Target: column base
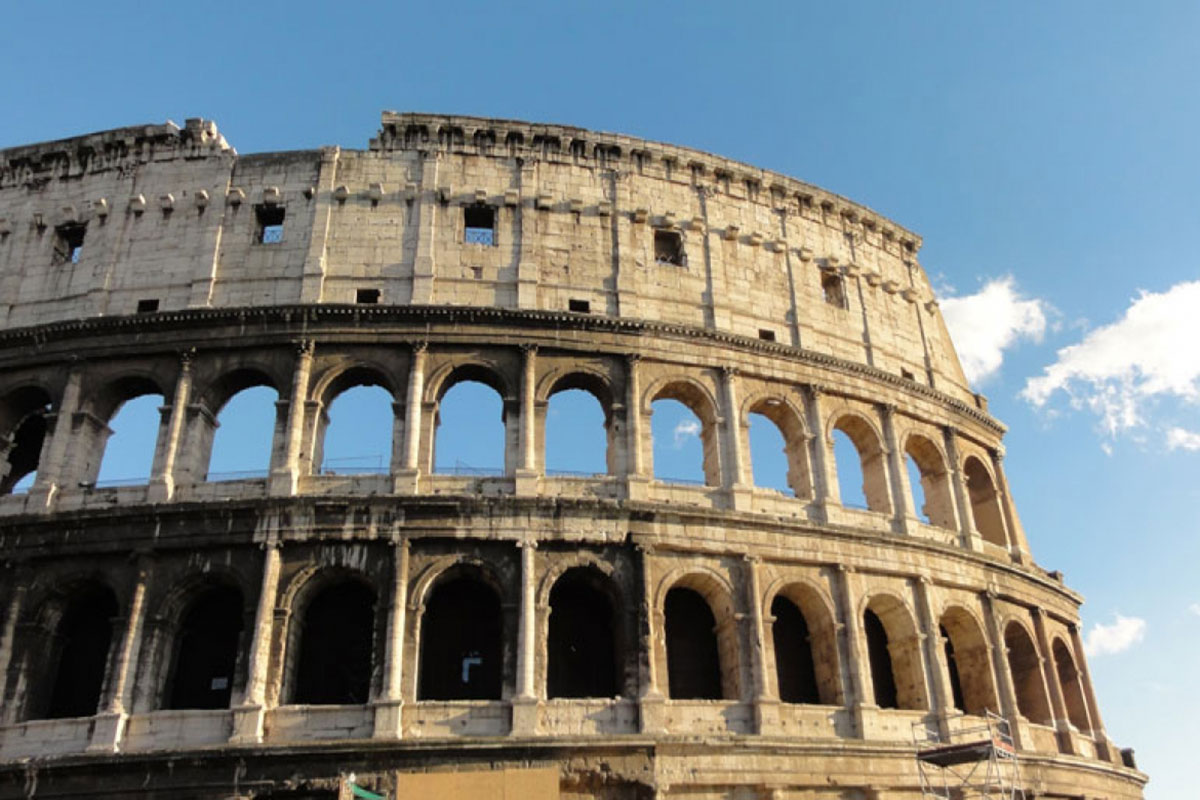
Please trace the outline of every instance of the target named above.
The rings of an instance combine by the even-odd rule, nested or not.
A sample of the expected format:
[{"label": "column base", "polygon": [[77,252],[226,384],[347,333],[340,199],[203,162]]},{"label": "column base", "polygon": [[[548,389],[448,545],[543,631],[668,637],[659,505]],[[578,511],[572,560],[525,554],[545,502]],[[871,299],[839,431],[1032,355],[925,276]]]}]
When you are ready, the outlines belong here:
[{"label": "column base", "polygon": [[666,732],[666,716],[665,709],[666,699],[659,693],[644,695],[639,702],[639,723],[641,733],[660,734]]},{"label": "column base", "polygon": [[534,470],[519,469],[515,471],[514,480],[514,490],[516,495],[535,495],[539,493],[540,485],[540,474]]},{"label": "column base", "polygon": [[851,715],[857,737],[866,740],[874,738],[888,738],[885,736],[881,737],[877,736],[877,730],[879,706],[873,704],[861,703],[855,703],[851,708]]},{"label": "column base", "polygon": [[511,703],[512,717],[511,734],[516,735],[532,736],[537,733],[539,714],[541,703],[536,697],[515,697]]},{"label": "column base", "polygon": [[119,751],[119,746],[125,731],[128,715],[123,712],[104,712],[95,717],[91,738],[85,752],[92,753],[115,753]]},{"label": "column base", "polygon": [[415,469],[401,469],[392,474],[392,489],[395,494],[407,494],[411,495],[419,493],[420,470]]},{"label": "column base", "polygon": [[761,698],[754,702],[754,712],[756,731],[760,734],[778,733],[780,724],[780,700]]},{"label": "column base", "polygon": [[151,480],[148,486],[147,493],[147,501],[151,503],[163,503],[168,502],[173,498],[175,487],[174,480],[169,476],[162,476]]},{"label": "column base", "polygon": [[50,485],[39,487],[33,486],[27,494],[26,504],[28,509],[32,510],[36,509],[49,508],[53,503],[57,496],[59,489],[58,484],[50,484]]},{"label": "column base", "polygon": [[230,744],[259,744],[263,742],[264,734],[265,708],[260,705],[244,705],[233,709],[233,729],[229,740]]},{"label": "column base", "polygon": [[281,470],[272,472],[268,479],[268,494],[271,496],[292,496],[297,493],[298,485],[298,473],[293,470]]},{"label": "column base", "polygon": [[403,702],[399,700],[384,700],[374,703],[374,723],[373,738],[380,739],[402,739],[402,722]]},{"label": "column base", "polygon": [[751,488],[744,485],[736,485],[727,490],[729,506],[732,509],[738,511],[751,511],[753,502],[753,493]]},{"label": "column base", "polygon": [[626,477],[625,482],[625,498],[629,500],[642,501],[648,499],[650,479],[644,476],[631,475]]}]

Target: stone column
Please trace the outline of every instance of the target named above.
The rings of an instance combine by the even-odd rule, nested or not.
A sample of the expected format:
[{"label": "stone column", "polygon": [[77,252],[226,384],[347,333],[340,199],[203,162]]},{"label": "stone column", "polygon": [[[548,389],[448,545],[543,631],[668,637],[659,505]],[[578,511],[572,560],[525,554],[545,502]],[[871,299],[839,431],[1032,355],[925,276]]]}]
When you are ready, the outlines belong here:
[{"label": "stone column", "polygon": [[145,594],[150,568],[149,559],[141,557],[137,566],[136,580],[123,633],[117,644],[115,656],[110,662],[109,678],[104,707],[97,715],[87,750],[91,752],[117,752],[124,734],[129,709],[131,705],[134,676],[139,657],[145,613]]},{"label": "stone column", "polygon": [[822,520],[828,521],[828,508],[830,504],[839,504],[836,473],[831,467],[831,459],[828,439],[825,433],[824,415],[822,407],[822,390],[819,386],[811,384],[805,387],[804,395],[808,421],[808,429],[813,433],[812,462],[813,501]]},{"label": "stone column", "polygon": [[70,478],[67,462],[67,451],[72,435],[73,421],[80,403],[82,376],[80,368],[74,366],[69,373],[62,397],[57,409],[47,415],[48,432],[40,454],[37,475],[29,493],[29,508],[50,507],[64,480]]},{"label": "stone column", "polygon": [[13,699],[5,696],[8,672],[12,666],[17,626],[22,612],[27,589],[28,577],[23,570],[10,566],[3,570],[4,583],[12,588],[8,595],[3,623],[0,627],[0,726],[10,722],[9,711],[15,711]]},{"label": "stone column", "polygon": [[957,441],[957,430],[948,424],[943,429],[943,438],[947,460],[946,468],[950,485],[961,544],[966,547],[979,550],[978,535],[973,533],[970,504],[961,465]]},{"label": "stone column", "polygon": [[301,340],[297,345],[296,352],[297,356],[284,436],[285,441],[283,463],[274,470],[270,479],[270,495],[294,495],[298,488],[301,448],[302,450],[306,411],[306,398],[311,370],[314,345],[313,340]]},{"label": "stone column", "polygon": [[745,570],[751,627],[751,646],[752,688],[757,733],[770,732],[778,728],[778,698],[772,690],[773,683],[767,675],[766,638],[760,577],[761,557],[748,555],[745,559]]},{"label": "stone column", "polygon": [[517,693],[512,702],[512,732],[516,735],[534,735],[537,730],[539,703],[535,683],[535,664],[537,637],[536,628],[536,578],[535,571],[536,541],[527,540],[517,543],[521,553],[521,582],[520,615],[517,668]]},{"label": "stone column", "polygon": [[884,403],[879,405],[886,452],[886,465],[889,476],[889,486],[892,497],[893,517],[893,528],[899,533],[910,533],[915,515],[911,507],[913,497],[909,483],[905,461],[895,428],[895,405]]},{"label": "stone column", "polygon": [[179,373],[171,403],[166,435],[163,443],[162,460],[158,470],[151,478],[148,491],[149,502],[165,502],[170,500],[174,494],[175,484],[175,464],[183,439],[187,408],[189,402],[192,379],[192,362],[195,350],[188,350],[181,354]]},{"label": "stone column", "polygon": [[280,545],[276,540],[266,543],[261,587],[255,616],[253,633],[247,660],[247,678],[243,698],[233,708],[233,729],[230,742],[236,744],[249,744],[260,743],[263,738],[265,695],[275,605],[281,566],[281,554]]},{"label": "stone column", "polygon": [[401,468],[395,478],[395,491],[399,493],[415,493],[419,491],[420,468],[419,463],[421,431],[421,414],[423,403],[427,349],[425,341],[414,344],[411,356],[405,410],[403,456]]},{"label": "stone column", "polygon": [[1045,627],[1045,613],[1040,607],[1034,606],[1031,611],[1037,642],[1039,661],[1042,667],[1044,679],[1050,696],[1054,725],[1062,752],[1074,755],[1076,748],[1071,736],[1071,728],[1059,676],[1053,660],[1052,653]]},{"label": "stone column", "polygon": [[536,345],[522,345],[522,370],[519,418],[520,424],[520,448],[518,464],[515,474],[515,490],[517,494],[536,494],[538,490],[539,476],[537,468],[535,390],[537,349]]},{"label": "stone column", "polygon": [[651,565],[653,551],[649,546],[637,545],[641,564],[641,605],[640,614],[642,626],[641,637],[642,659],[640,665],[643,671],[641,691],[639,699],[639,724],[642,733],[661,733],[665,731],[665,698],[659,680],[657,656],[661,628],[653,598],[654,587]]},{"label": "stone column", "polygon": [[410,543],[407,538],[393,544],[393,577],[387,621],[384,668],[385,672],[382,695],[375,704],[374,738],[398,739],[402,737],[402,676],[406,627],[407,592],[410,556]]},{"label": "stone column", "polygon": [[856,599],[861,595],[859,581],[854,568],[839,564],[834,585],[843,620],[841,628],[845,655],[845,676],[849,682],[849,691],[844,691],[847,705],[851,712],[858,738],[865,738],[866,730],[864,709],[873,710],[875,706],[869,666],[863,652],[864,644],[861,621],[858,615]]},{"label": "stone column", "polygon": [[930,708],[937,719],[938,728],[944,738],[949,734],[949,718],[957,715],[945,652],[945,641],[941,635],[939,622],[934,611],[931,595],[933,585],[927,576],[919,576],[914,587],[920,626],[923,631],[924,651]]},{"label": "stone column", "polygon": [[735,367],[723,367],[721,371],[725,422],[724,427],[728,468],[727,474],[723,476],[723,482],[730,495],[730,504],[734,509],[748,510],[751,504],[752,480],[747,481],[745,455],[743,451],[739,408],[738,371]]},{"label": "stone column", "polygon": [[1016,746],[1026,749],[1033,749],[1033,741],[1027,741],[1019,723],[1021,718],[1003,634],[999,627],[995,603],[997,596],[994,591],[987,591],[981,598],[981,602],[992,659],[1002,714],[1008,722]]},{"label": "stone column", "polygon": [[640,401],[641,392],[639,368],[641,357],[637,354],[632,354],[626,357],[626,409],[627,457],[624,473],[626,481],[626,491],[629,499],[645,499],[648,485],[651,476],[647,474],[644,461],[643,444],[643,434],[644,422]]},{"label": "stone column", "polygon": [[1023,564],[1033,563],[1030,549],[1010,494],[1003,466],[1004,449],[999,447],[989,451],[997,485],[996,487],[1008,538],[1010,553],[1014,561]]}]

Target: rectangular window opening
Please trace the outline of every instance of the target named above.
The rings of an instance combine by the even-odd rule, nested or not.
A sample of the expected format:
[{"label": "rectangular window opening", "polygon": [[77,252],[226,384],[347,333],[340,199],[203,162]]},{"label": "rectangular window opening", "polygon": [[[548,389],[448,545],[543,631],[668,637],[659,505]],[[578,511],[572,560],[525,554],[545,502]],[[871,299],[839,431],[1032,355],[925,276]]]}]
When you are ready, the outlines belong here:
[{"label": "rectangular window opening", "polygon": [[77,264],[81,256],[86,230],[86,224],[71,222],[55,227],[55,238],[54,253],[52,261],[55,265],[68,263]]},{"label": "rectangular window opening", "polygon": [[491,246],[495,245],[495,209],[485,205],[477,204],[464,207],[464,222],[465,228],[464,243]]},{"label": "rectangular window opening", "polygon": [[759,338],[764,341],[772,342],[776,341],[776,336],[774,331],[769,329],[759,329],[758,334]]},{"label": "rectangular window opening", "polygon": [[655,230],[654,237],[655,263],[676,266],[686,266],[686,260],[682,242],[682,236],[678,231],[666,230]]},{"label": "rectangular window opening", "polygon": [[153,313],[159,310],[159,299],[143,299],[138,301],[136,310],[138,314]]},{"label": "rectangular window opening", "polygon": [[476,280],[482,280],[484,276],[483,267],[481,266],[472,266],[471,269],[473,278]]},{"label": "rectangular window opening", "polygon": [[277,244],[282,242],[285,213],[284,206],[260,204],[255,206],[256,224],[255,242],[259,244]]},{"label": "rectangular window opening", "polygon": [[381,297],[381,290],[377,289],[365,289],[361,288],[356,290],[356,303],[363,304],[378,304]]},{"label": "rectangular window opening", "polygon": [[909,380],[915,381],[915,377],[914,373],[906,369],[901,368],[901,372],[902,378]]},{"label": "rectangular window opening", "polygon": [[590,301],[575,299],[569,299],[569,310],[573,312],[586,313],[590,313]]},{"label": "rectangular window opening", "polygon": [[846,308],[846,299],[844,283],[842,277],[832,272],[824,272],[821,278],[821,286],[825,302],[839,308]]}]

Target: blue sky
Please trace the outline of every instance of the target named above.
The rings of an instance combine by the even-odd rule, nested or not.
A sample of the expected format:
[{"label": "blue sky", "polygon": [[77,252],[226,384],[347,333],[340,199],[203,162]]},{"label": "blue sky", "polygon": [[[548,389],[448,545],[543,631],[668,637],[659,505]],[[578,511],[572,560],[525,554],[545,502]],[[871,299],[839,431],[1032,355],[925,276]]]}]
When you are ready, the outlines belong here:
[{"label": "blue sky", "polygon": [[[920,260],[947,299],[943,307],[992,411],[1008,424],[1006,471],[1036,557],[1088,597],[1083,614],[1094,653],[1090,661],[1108,731],[1153,775],[1150,798],[1188,797],[1189,717],[1200,713],[1200,695],[1191,676],[1200,664],[1200,535],[1200,320],[1197,266],[1200,115],[1200,5],[1193,3],[737,3],[493,3],[349,5],[324,8],[300,2],[146,6],[113,3],[10,4],[0,62],[0,147],[100,129],[195,116],[213,118],[240,153],[331,145],[364,148],[382,109],[443,111],[571,123],[693,146],[796,176],[864,203],[926,237]],[[685,431],[674,449],[676,421],[656,463],[694,446]],[[558,468],[591,471],[594,466],[569,462]]]}]

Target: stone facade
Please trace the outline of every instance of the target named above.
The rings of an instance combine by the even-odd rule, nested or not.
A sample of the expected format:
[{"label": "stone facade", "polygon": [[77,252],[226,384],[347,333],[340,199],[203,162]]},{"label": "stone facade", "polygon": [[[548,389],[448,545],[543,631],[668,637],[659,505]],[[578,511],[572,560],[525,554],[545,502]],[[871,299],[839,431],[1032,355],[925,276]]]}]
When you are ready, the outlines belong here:
[{"label": "stone facade", "polygon": [[[559,126],[387,112],[371,147],[237,156],[209,121],[128,128],[0,152],[0,488],[36,472],[30,491],[0,497],[0,797],[334,797],[344,772],[388,791],[410,773],[556,768],[561,797],[918,798],[913,723],[955,730],[992,711],[1012,720],[1027,797],[1140,798],[1145,778],[1106,736],[1081,647],[1077,595],[1034,563],[1003,473],[1002,427],[967,386],[918,256],[920,239],[862,206],[795,180],[683,148]],[[507,441],[502,475],[450,475],[433,470],[440,400],[461,380],[486,382],[502,397]],[[382,474],[320,474],[327,407],[348,387],[382,385],[395,401],[390,464]],[[237,391],[262,384],[279,392],[269,474],[217,482],[207,474],[217,413]],[[546,406],[564,388],[590,391],[605,410],[608,474],[564,477],[544,470]],[[145,486],[96,486],[110,420],[124,402],[143,393],[164,396],[152,476]],[[663,397],[683,401],[702,422],[704,486],[654,479],[650,403]],[[785,438],[791,495],[753,486],[747,425],[750,413],[769,417]],[[868,509],[841,506],[831,441],[841,430],[859,450]],[[561,619],[574,612],[605,657],[590,684],[569,670]],[[455,636],[470,644],[460,666],[483,682],[460,697],[432,669]],[[189,694],[191,636],[231,659],[202,676],[220,704]],[[926,506],[916,510],[904,459],[918,464]],[[347,642],[342,674],[318,653]]]}]

